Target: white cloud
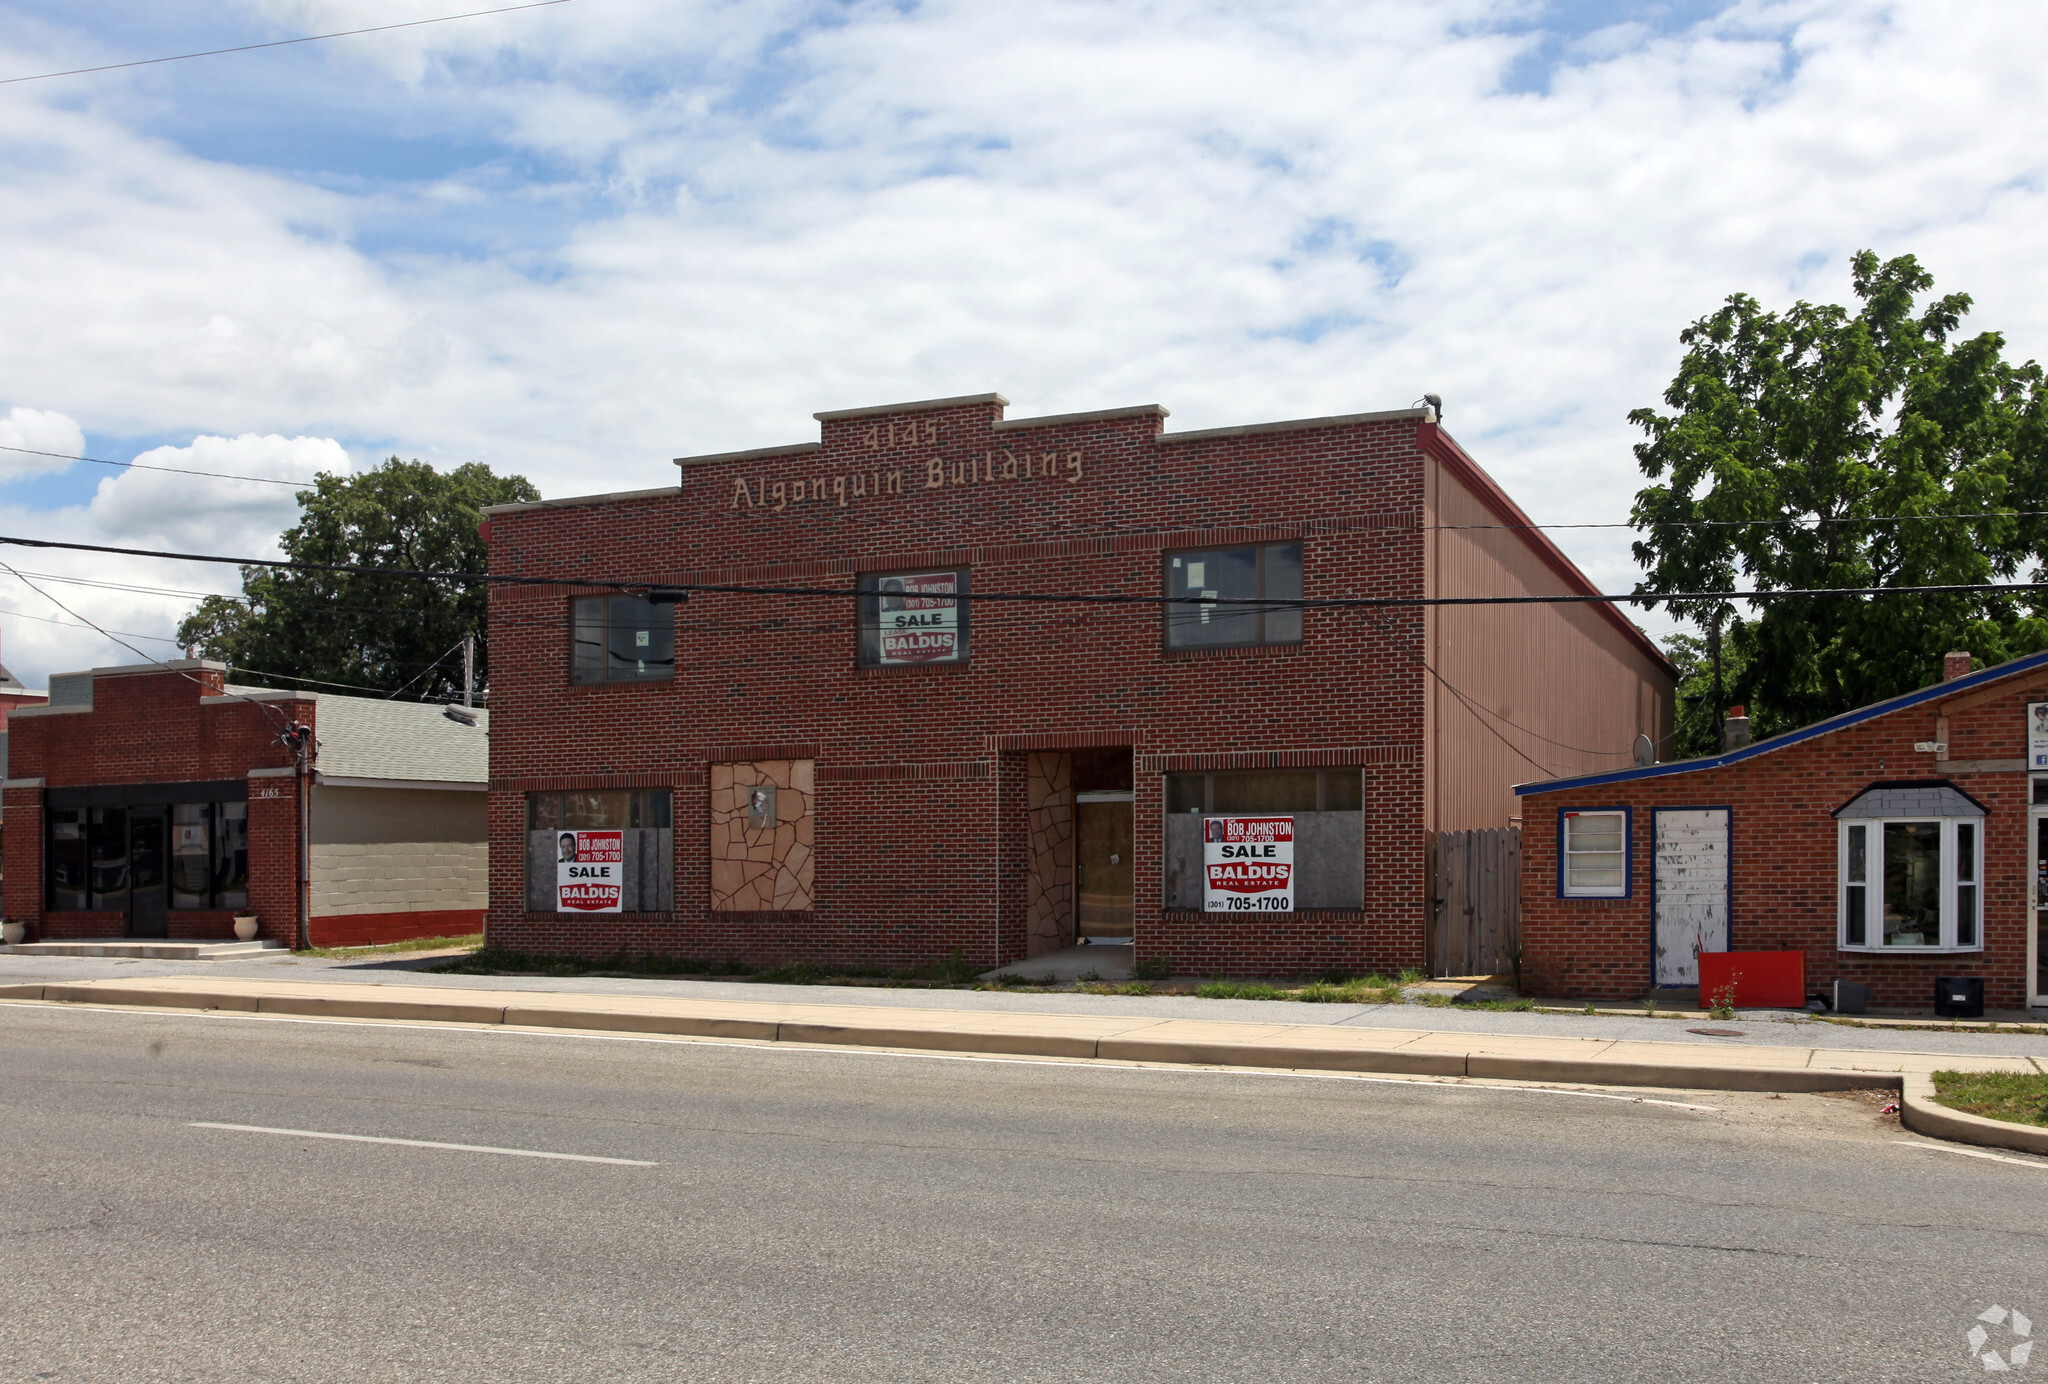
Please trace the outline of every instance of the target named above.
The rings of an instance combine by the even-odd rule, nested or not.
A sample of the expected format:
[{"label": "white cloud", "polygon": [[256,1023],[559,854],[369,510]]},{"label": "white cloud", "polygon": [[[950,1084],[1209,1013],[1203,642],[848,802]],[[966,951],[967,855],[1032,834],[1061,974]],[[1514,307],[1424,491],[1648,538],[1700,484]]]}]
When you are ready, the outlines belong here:
[{"label": "white cloud", "polygon": [[82,431],[74,420],[61,413],[15,406],[0,421],[0,481],[65,470],[85,446]]},{"label": "white cloud", "polygon": [[351,462],[345,448],[331,438],[244,435],[236,438],[200,436],[188,447],[157,447],[134,458],[137,467],[101,481],[85,515],[94,529],[118,545],[238,556],[273,557],[280,555],[277,536],[297,522],[300,512],[294,486],[274,483],[282,480],[310,488],[317,473],[348,474]]},{"label": "white cloud", "polygon": [[[201,157],[154,135],[144,98],[119,85],[0,93],[1,376],[10,394],[112,435],[317,434],[444,463],[482,459],[561,494],[665,484],[669,455],[814,437],[813,409],[997,388],[1025,414],[1156,400],[1181,428],[1407,404],[1428,388],[1446,396],[1450,429],[1540,520],[1618,520],[1639,485],[1625,411],[1654,401],[1676,367],[1678,329],[1738,289],[1772,301],[1846,298],[1849,252],[1917,253],[2024,357],[2048,355],[2048,268],[2033,251],[2048,196],[2048,110],[2032,57],[2048,40],[2048,10],[2034,4],[1745,0],[1690,29],[1617,26],[1551,45],[1568,56],[1541,92],[1502,89],[1513,64],[1539,47],[1519,2],[1112,5],[850,4],[817,23],[810,5],[611,0],[321,45],[336,90],[362,88],[394,142],[442,138],[443,171],[408,182],[357,173],[302,178]],[[133,472],[104,490],[80,523],[202,548],[271,538],[291,516],[238,493],[166,492],[163,512]],[[279,36],[365,22],[344,0],[246,0]],[[1635,578],[1622,531],[1560,534],[1598,582],[1624,588]],[[393,2],[371,21],[435,12]]]}]

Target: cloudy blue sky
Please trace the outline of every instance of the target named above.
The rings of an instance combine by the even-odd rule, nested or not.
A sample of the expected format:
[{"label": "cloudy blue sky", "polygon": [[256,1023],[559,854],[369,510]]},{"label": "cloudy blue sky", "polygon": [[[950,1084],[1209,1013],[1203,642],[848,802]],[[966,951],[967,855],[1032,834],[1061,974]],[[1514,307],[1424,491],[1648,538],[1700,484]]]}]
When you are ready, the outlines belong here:
[{"label": "cloudy blue sky", "polygon": [[[2039,252],[2048,151],[2037,54],[2048,49],[2048,7],[2028,4],[1270,0],[1043,0],[1029,5],[801,0],[577,0],[547,8],[363,37],[0,87],[0,444],[293,479],[399,454],[521,471],[550,495],[667,484],[672,455],[812,439],[817,409],[1000,389],[1018,416],[1157,401],[1185,428],[1403,406],[1427,390],[1445,396],[1448,427],[1543,522],[1619,521],[1637,485],[1626,410],[1655,401],[1677,362],[1676,332],[1732,292],[1843,301],[1851,252],[1916,253],[2023,357],[2048,355],[2048,263]],[[490,0],[0,0],[0,78],[457,13]],[[289,489],[0,454],[0,531],[245,554],[269,551],[294,512]],[[232,572],[13,552],[4,556],[76,611],[113,629],[166,636],[193,601],[188,592],[232,588]],[[133,658],[0,572],[0,658],[34,686],[49,672]],[[1622,590],[1634,579],[1625,533],[1587,529],[1558,536],[1598,582]]]}]

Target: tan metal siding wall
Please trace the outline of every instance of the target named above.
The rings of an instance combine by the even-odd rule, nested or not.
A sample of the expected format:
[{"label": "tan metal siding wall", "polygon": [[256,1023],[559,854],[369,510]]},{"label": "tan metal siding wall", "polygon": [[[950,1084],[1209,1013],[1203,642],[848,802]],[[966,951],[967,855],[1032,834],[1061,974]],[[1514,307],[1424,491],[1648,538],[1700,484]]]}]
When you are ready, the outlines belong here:
[{"label": "tan metal siding wall", "polygon": [[[1433,831],[1504,827],[1518,810],[1511,787],[1517,783],[1628,767],[1636,734],[1647,734],[1667,751],[1674,691],[1669,673],[1591,605],[1506,606],[1438,607],[1433,612],[1431,710]],[[1570,594],[1563,580],[1512,531],[1496,527],[1437,527],[1431,534],[1432,594],[1444,596]],[[1499,525],[1502,521],[1457,479],[1437,465],[1430,519],[1436,526]]]}]

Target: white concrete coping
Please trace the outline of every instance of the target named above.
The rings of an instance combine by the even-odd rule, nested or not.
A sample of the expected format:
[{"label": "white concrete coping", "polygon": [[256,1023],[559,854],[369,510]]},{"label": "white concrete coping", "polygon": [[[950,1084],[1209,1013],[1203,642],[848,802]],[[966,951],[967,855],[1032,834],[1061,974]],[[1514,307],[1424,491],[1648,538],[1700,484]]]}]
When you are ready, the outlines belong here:
[{"label": "white concrete coping", "polygon": [[1161,444],[1197,440],[1229,438],[1263,433],[1330,428],[1366,423],[1412,419],[1428,419],[1433,412],[1425,406],[1404,409],[1241,425],[1211,429],[1159,434],[1154,440]]},{"label": "white concrete coping", "polygon": [[1158,404],[1146,404],[1089,411],[994,422],[991,426],[992,431],[1007,431],[1058,426],[1097,421],[1106,421],[1134,417],[1151,417],[1164,418],[1170,416],[1170,410]]},{"label": "white concrete coping", "polygon": [[843,421],[862,417],[942,409],[974,404],[990,404],[1007,407],[1010,401],[999,393],[990,392],[963,396],[955,396],[890,404],[815,412],[812,417],[820,421]]}]

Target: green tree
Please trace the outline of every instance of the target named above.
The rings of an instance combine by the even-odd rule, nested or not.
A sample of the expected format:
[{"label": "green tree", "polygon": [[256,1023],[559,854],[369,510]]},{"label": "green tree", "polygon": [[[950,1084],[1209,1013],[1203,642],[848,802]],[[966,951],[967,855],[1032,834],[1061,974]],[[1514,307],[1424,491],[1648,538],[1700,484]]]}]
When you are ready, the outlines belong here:
[{"label": "green tree", "polygon": [[[1634,451],[1652,485],[1637,493],[1634,554],[1649,574],[1640,591],[1784,590],[1974,584],[2012,579],[2038,564],[2048,523],[2026,512],[2048,509],[2048,395],[2037,363],[2009,364],[1999,333],[1955,336],[1972,300],[1956,293],[1916,306],[1934,281],[1911,255],[1885,261],[1865,250],[1851,259],[1857,309],[1801,302],[1779,314],[1741,293],[1679,334],[1687,352],[1664,400],[1672,414],[1639,408],[1628,416],[1648,437]],[[1723,612],[1727,701],[1747,703],[1758,735],[1776,734],[1932,682],[1947,649],[1966,648],[1990,663],[2048,646],[2048,626],[2031,595],[1952,594],[1780,597],[1756,604],[1672,603],[1673,613],[1704,631]]]},{"label": "green tree", "polygon": [[[316,680],[430,699],[460,700],[463,671],[460,644],[467,633],[476,636],[476,680],[481,687],[488,670],[486,586],[420,577],[244,567],[242,597],[209,596],[179,627],[178,640],[233,666],[239,683],[285,687]],[[498,476],[482,464],[467,464],[445,472],[394,456],[374,470],[346,476],[319,474],[313,489],[298,492],[301,520],[279,540],[287,558],[302,562],[454,573],[486,571],[488,554],[477,530],[483,506],[540,498],[523,476]]]}]

